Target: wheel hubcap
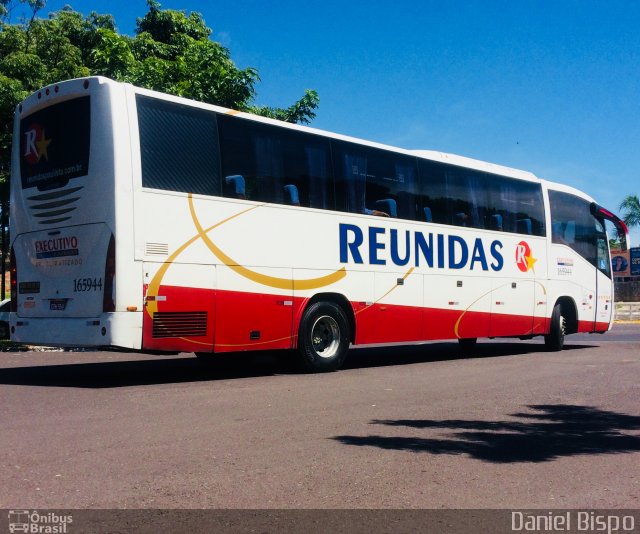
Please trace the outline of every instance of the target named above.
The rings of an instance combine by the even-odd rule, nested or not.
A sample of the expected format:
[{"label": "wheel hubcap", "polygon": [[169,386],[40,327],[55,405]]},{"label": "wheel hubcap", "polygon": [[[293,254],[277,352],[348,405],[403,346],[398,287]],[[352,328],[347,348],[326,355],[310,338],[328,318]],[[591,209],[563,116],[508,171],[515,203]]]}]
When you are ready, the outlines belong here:
[{"label": "wheel hubcap", "polygon": [[311,333],[313,350],[322,358],[331,358],[336,354],[340,345],[340,329],[335,319],[329,316],[322,316],[316,320],[313,325]]}]

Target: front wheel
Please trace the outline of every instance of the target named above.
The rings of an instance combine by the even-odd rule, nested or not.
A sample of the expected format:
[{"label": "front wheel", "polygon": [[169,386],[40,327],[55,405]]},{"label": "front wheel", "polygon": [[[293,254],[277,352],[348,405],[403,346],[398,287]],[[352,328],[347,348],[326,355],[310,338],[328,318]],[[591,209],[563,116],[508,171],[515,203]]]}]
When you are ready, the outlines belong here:
[{"label": "front wheel", "polygon": [[341,307],[331,302],[317,302],[306,308],[301,321],[299,335],[299,349],[303,363],[310,372],[324,372],[335,371],[341,367],[347,354],[350,339],[349,324],[344,312]]},{"label": "front wheel", "polygon": [[566,332],[566,319],[562,314],[562,310],[560,304],[556,304],[552,314],[549,334],[544,336],[546,347],[548,351],[559,351],[563,349]]}]

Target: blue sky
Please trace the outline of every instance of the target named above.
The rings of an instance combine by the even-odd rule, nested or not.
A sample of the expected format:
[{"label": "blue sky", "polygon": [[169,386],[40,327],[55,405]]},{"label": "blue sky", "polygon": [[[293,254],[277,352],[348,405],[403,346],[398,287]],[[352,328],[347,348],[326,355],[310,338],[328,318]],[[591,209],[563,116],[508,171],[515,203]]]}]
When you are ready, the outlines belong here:
[{"label": "blue sky", "polygon": [[[550,0],[512,1],[406,1],[347,1],[327,0],[320,2],[245,0],[210,2],[190,0],[164,0],[161,7],[201,12],[214,37],[228,47],[237,66],[257,68],[263,81],[258,85],[258,104],[287,107],[309,88],[317,90],[321,100],[318,116],[311,126],[411,149],[430,149],[449,152],[531,171],[540,177],[562,182],[583,190],[615,212],[626,194],[640,194],[640,3],[635,1]],[[46,10],[56,10],[67,4],[86,14],[91,10],[114,15],[120,32],[134,34],[135,19],[147,12],[145,0],[111,1],[49,0]],[[640,242],[640,230],[632,232],[634,246]]]}]

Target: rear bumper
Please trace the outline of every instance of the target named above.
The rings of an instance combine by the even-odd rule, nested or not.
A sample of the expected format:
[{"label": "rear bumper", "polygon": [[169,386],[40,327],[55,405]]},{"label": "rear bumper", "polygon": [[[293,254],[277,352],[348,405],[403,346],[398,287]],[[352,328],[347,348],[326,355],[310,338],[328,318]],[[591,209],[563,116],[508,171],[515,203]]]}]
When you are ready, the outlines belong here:
[{"label": "rear bumper", "polygon": [[17,342],[35,345],[63,347],[99,347],[110,346],[134,349],[140,349],[142,341],[142,324],[143,316],[142,312],[116,312],[100,314],[101,316],[93,318],[19,318],[16,313],[12,313],[10,318],[11,340]]}]

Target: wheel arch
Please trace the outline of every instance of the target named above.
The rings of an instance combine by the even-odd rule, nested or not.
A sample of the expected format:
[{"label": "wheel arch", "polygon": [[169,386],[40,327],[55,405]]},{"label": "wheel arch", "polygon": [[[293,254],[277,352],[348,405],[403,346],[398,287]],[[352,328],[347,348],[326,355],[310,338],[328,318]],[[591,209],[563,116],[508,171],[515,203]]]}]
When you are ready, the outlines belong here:
[{"label": "wheel arch", "polygon": [[551,309],[555,308],[555,305],[560,305],[562,315],[565,319],[566,323],[566,334],[578,333],[578,316],[577,307],[573,298],[566,296],[561,296],[556,301],[554,305]]},{"label": "wheel arch", "polygon": [[[341,308],[348,320],[350,339],[351,343],[355,343],[356,324],[354,311],[348,299],[343,294],[337,293],[318,293],[309,299],[301,309],[297,320],[296,329],[299,330],[301,320],[307,308],[317,302],[331,302],[337,305]],[[299,344],[299,340],[296,337],[296,348]]]}]

